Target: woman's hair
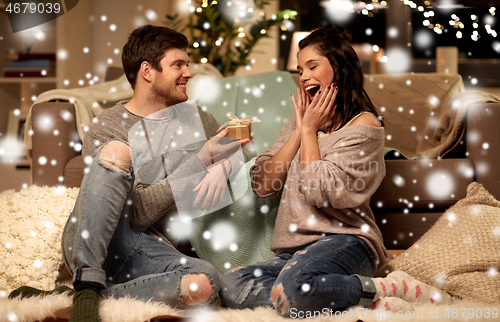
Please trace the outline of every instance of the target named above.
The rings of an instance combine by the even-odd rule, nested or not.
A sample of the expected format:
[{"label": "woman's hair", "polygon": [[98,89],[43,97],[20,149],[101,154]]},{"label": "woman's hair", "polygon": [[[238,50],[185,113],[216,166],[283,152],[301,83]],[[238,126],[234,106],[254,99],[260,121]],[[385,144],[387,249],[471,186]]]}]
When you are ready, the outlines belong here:
[{"label": "woman's hair", "polygon": [[334,118],[332,123],[332,127],[340,121],[339,129],[343,126],[353,117],[363,111],[367,111],[372,113],[381,119],[379,110],[374,106],[363,87],[363,74],[358,56],[352,47],[346,29],[340,25],[333,25],[329,27],[317,29],[299,42],[299,51],[308,46],[315,46],[319,53],[328,59],[334,71],[334,77],[332,81],[339,89],[337,96],[337,106]]},{"label": "woman's hair", "polygon": [[160,62],[167,50],[171,48],[177,48],[185,51],[189,44],[187,37],[176,31],[162,26],[144,25],[134,30],[128,37],[128,42],[124,45],[122,53],[122,63],[127,79],[134,90],[138,71],[142,63],[145,61],[149,62],[155,70],[162,72],[162,68]]}]

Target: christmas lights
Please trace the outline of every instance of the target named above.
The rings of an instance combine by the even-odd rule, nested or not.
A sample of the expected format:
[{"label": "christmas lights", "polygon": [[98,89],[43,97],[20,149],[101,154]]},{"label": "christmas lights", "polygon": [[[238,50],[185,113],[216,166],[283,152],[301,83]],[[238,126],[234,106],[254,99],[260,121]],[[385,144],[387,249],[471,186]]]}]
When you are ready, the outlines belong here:
[{"label": "christmas lights", "polygon": [[293,28],[293,22],[298,12],[290,10],[281,10],[270,17],[264,13],[264,6],[274,0],[222,0],[218,1],[200,0],[186,0],[185,7],[190,13],[187,24],[183,28],[179,28],[182,19],[177,15],[167,17],[170,27],[182,32],[186,29],[192,45],[188,48],[188,52],[193,62],[202,63],[210,63],[220,70],[224,76],[232,75],[238,67],[251,68],[248,57],[253,47],[261,37],[269,37],[268,31],[272,26],[279,25],[282,29]]}]

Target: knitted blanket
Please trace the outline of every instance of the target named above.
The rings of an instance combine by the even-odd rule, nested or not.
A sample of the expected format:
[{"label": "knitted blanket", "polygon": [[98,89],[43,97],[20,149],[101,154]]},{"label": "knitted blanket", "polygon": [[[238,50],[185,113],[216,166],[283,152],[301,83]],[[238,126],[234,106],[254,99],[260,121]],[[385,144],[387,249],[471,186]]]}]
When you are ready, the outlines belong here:
[{"label": "knitted blanket", "polygon": [[67,219],[75,204],[79,189],[75,188],[53,187],[42,187],[32,186],[27,189],[23,189],[17,192],[10,190],[0,193],[0,296],[24,285],[46,290],[54,289],[58,274],[58,269],[62,262],[61,243],[62,231]]},{"label": "knitted blanket", "polygon": [[453,149],[461,140],[465,132],[467,111],[475,104],[494,102],[500,102],[500,97],[489,93],[477,91],[467,91],[458,94],[444,105],[439,118],[437,116],[430,120],[417,146],[416,152],[421,157],[434,159],[438,157],[452,157]]}]

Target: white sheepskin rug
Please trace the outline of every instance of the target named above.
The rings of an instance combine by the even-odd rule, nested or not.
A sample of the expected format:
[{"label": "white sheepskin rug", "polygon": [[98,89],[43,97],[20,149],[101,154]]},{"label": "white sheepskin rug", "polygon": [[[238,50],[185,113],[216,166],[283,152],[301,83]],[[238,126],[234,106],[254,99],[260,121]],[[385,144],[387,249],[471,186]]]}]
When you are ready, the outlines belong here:
[{"label": "white sheepskin rug", "polygon": [[[73,299],[65,294],[11,300],[6,297],[10,291],[23,285],[27,285],[44,290],[54,289],[58,268],[61,263],[61,248],[60,244],[61,232],[78,196],[78,189],[31,186],[18,192],[11,190],[0,192],[0,321],[17,322],[35,322],[50,318],[69,319]],[[292,319],[282,317],[272,308],[258,308],[254,310],[238,310],[210,307],[182,311],[157,302],[143,302],[128,298],[121,299],[106,299],[101,302],[99,311],[102,322],[128,322],[168,320],[174,318],[188,318],[194,322],[226,321],[230,322],[289,321]],[[360,308],[352,308],[348,311],[335,313],[317,312],[316,316],[303,313],[305,318],[320,321],[332,321],[361,322],[382,321],[390,322],[403,321],[472,321],[495,321],[500,319],[500,306],[462,300],[457,300],[451,305],[415,306],[413,311],[396,312],[373,311]]]},{"label": "white sheepskin rug", "polygon": [[[108,299],[101,301],[100,310],[100,317],[103,322],[124,322],[157,321],[170,320],[176,318],[186,318],[190,321],[197,322],[277,322],[291,321],[295,319],[282,317],[272,308],[262,308],[239,310],[220,308],[204,308],[185,311],[177,310],[160,303],[150,302],[146,303],[136,300],[125,298],[123,299]],[[404,312],[372,311],[359,307],[355,307],[343,312],[331,313],[317,312],[316,318],[312,315],[308,320],[317,321],[364,322],[381,322],[414,321],[418,322],[455,321],[477,322],[482,321],[498,321],[500,314],[500,306],[494,306],[483,303],[462,300],[450,305],[429,305],[415,306],[413,310]],[[55,295],[42,298],[30,298],[22,300],[8,300],[4,298],[0,298],[0,321],[19,322],[30,322],[41,321],[47,318],[58,318],[62,320],[68,319],[71,311],[71,297],[64,295]]]},{"label": "white sheepskin rug", "polygon": [[68,217],[74,206],[79,189],[75,188],[53,187],[42,187],[32,186],[17,192],[10,190],[5,191],[0,194],[0,255],[0,295],[4,295],[12,290],[24,285],[46,290],[54,289],[59,267],[62,261],[61,246],[61,234]]}]

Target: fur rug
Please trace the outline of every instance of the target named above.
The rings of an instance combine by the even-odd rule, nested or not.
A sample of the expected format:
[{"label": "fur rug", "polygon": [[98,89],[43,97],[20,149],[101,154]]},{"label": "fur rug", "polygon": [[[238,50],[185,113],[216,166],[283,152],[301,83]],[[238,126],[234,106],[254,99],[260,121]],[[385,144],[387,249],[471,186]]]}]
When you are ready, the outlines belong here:
[{"label": "fur rug", "polygon": [[61,244],[61,233],[69,215],[73,208],[78,194],[79,189],[75,188],[53,187],[38,187],[34,185],[20,191],[8,190],[0,193],[0,296],[4,293],[8,293],[12,290],[24,285],[46,290],[54,289],[59,268],[62,263]]},{"label": "fur rug", "polygon": [[[156,320],[166,320],[176,318],[186,318],[194,322],[240,322],[289,321],[293,319],[280,316],[274,309],[264,308],[237,310],[218,308],[205,308],[186,311],[177,310],[164,304],[153,302],[143,302],[128,298],[106,300],[101,301],[100,314],[102,322],[134,322]],[[483,321],[498,321],[500,314],[500,305],[489,305],[484,303],[462,300],[458,300],[451,305],[426,305],[416,306],[413,311],[401,312],[370,311],[360,307],[355,307],[343,312],[317,314],[315,319],[311,314],[311,321],[368,322],[383,321],[387,322],[406,321],[431,322],[442,321],[466,321],[470,322]],[[19,322],[27,322],[42,321],[47,318],[53,318],[68,319],[71,309],[71,297],[64,295],[55,295],[41,298],[37,297],[21,300],[17,299],[11,300],[0,298],[0,321]],[[489,318],[485,317],[489,311]]]}]

